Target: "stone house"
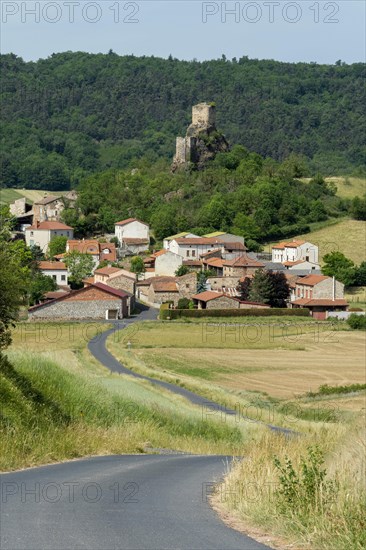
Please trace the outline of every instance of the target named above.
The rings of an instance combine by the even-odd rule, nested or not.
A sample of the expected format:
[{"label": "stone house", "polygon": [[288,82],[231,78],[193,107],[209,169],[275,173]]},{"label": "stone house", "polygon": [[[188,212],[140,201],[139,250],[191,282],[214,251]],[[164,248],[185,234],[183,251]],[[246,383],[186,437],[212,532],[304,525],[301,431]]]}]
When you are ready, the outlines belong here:
[{"label": "stone house", "polygon": [[272,246],[272,262],[278,262],[282,263],[287,262],[295,262],[300,260],[308,262],[312,264],[318,264],[319,258],[319,250],[317,246],[309,242],[298,240],[290,242],[283,242]]},{"label": "stone house", "polygon": [[283,262],[284,267],[285,265],[286,270],[294,272],[297,271],[305,271],[309,273],[313,272],[317,273],[320,269],[320,268],[319,264],[316,264],[308,261],[302,260],[299,260],[295,261],[287,261]]},{"label": "stone house", "polygon": [[128,296],[125,292],[110,287],[101,283],[95,283],[78,290],[71,292],[57,298],[29,308],[29,318],[33,320],[37,319],[60,320],[87,320],[120,319],[128,315]]},{"label": "stone house", "polygon": [[229,260],[225,260],[223,263],[223,273],[224,277],[238,277],[238,279],[245,277],[252,276],[259,269],[264,268],[264,263],[250,257],[246,253],[236,258]]},{"label": "stone house", "polygon": [[150,241],[150,236],[149,225],[135,218],[130,218],[120,221],[115,224],[115,234],[120,244],[120,246],[125,255],[131,254],[136,254],[148,250]]},{"label": "stone house", "polygon": [[96,283],[100,282],[116,289],[121,290],[128,294],[129,298],[128,301],[129,311],[132,312],[135,308],[135,303],[136,287],[137,277],[134,273],[118,268],[108,266],[97,270],[94,273],[94,278],[93,282]]},{"label": "stone house", "polygon": [[313,316],[319,320],[323,320],[327,318],[328,312],[341,311],[346,311],[349,305],[344,298],[344,284],[330,277],[322,275],[308,275],[304,277],[299,277],[296,281],[294,290],[292,290],[292,295],[290,305],[293,308],[308,308]]},{"label": "stone house", "polygon": [[33,223],[37,222],[50,221],[60,221],[62,211],[64,210],[65,206],[63,199],[61,196],[46,195],[43,199],[33,202]]},{"label": "stone house", "polygon": [[163,303],[168,301],[172,301],[176,307],[180,298],[186,298],[190,299],[192,295],[196,292],[197,278],[195,273],[189,273],[180,277],[172,277],[166,276],[154,277],[137,283],[137,297],[153,306],[158,307]]},{"label": "stone house", "polygon": [[193,295],[192,298],[195,305],[197,305],[198,309],[240,309],[240,304],[239,300],[233,297],[226,295],[222,293],[210,291],[205,291],[198,294]]},{"label": "stone house", "polygon": [[48,246],[52,239],[58,236],[65,236],[71,239],[73,238],[73,228],[70,227],[60,222],[52,221],[35,222],[32,226],[26,228],[25,233],[25,239],[28,246],[38,245],[43,252],[47,252]]},{"label": "stone house", "polygon": [[68,286],[68,275],[69,275],[67,267],[63,262],[53,261],[39,261],[39,268],[43,274],[50,277],[55,281],[58,286]]}]

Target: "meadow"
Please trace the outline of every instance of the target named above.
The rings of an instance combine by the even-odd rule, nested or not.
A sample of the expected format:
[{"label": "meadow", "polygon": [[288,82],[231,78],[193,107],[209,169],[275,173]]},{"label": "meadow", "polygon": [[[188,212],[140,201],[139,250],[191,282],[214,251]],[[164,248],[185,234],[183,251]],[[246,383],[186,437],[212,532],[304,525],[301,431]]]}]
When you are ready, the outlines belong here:
[{"label": "meadow", "polygon": [[[348,330],[345,323],[305,323],[298,319],[281,324],[282,319],[248,319],[246,323],[233,323],[218,319],[210,325],[193,321],[187,322],[141,323],[120,333],[120,338],[110,339],[107,344],[110,351],[132,370],[182,385],[226,406],[235,407],[238,425],[260,427],[262,423],[284,426],[299,434],[287,437],[266,429],[245,452],[245,460],[239,461],[222,483],[218,485],[212,499],[213,506],[228,524],[275,548],[359,550],[365,546],[365,450],[364,433],[366,402],[365,379],[365,335],[361,332]],[[209,415],[227,422],[219,410]],[[125,349],[128,341],[133,342],[131,349]]]},{"label": "meadow", "polygon": [[40,200],[44,198],[45,194],[58,196],[63,195],[67,193],[67,191],[50,191],[26,189],[10,188],[0,188],[0,204],[9,204],[20,198],[24,197],[31,203]]}]

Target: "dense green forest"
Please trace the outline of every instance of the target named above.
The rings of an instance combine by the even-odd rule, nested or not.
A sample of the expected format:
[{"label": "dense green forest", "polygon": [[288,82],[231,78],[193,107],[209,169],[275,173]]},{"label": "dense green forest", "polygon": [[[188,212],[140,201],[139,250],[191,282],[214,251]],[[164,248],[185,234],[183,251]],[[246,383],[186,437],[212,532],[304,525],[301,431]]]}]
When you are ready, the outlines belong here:
[{"label": "dense green forest", "polygon": [[307,161],[308,174],[360,174],[364,165],[364,90],[365,64],[348,65],[338,62],[334,65],[294,64],[265,60],[252,60],[245,57],[229,60],[225,58],[204,62],[129,56],[120,57],[111,51],[107,54],[67,53],[56,54],[36,62],[25,62],[14,54],[1,55],[2,88],[1,93],[3,123],[1,133],[2,163],[0,186],[38,188],[57,190],[77,185],[87,176],[110,169],[133,168],[139,158],[153,164],[161,158],[167,162],[174,156],[175,136],[184,134],[191,117],[191,105],[203,101],[215,101],[217,106],[217,124],[231,144],[243,145],[250,151],[281,162],[292,153],[302,155]]}]

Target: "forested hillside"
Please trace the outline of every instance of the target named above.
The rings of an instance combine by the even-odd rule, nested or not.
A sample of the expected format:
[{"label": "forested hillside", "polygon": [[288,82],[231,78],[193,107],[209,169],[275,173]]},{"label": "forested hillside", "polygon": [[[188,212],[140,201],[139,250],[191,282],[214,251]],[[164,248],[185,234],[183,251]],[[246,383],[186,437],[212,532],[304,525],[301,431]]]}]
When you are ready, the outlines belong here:
[{"label": "forested hillside", "polygon": [[2,159],[1,186],[55,189],[59,190],[81,182],[84,176],[110,168],[132,168],[135,160],[144,157],[146,162],[154,162],[160,158],[169,160],[173,157],[176,135],[183,135],[190,120],[192,105],[202,101],[215,101],[217,106],[217,124],[232,145],[241,143],[250,151],[281,161],[292,152],[303,155],[308,159],[309,176],[319,170],[323,175],[359,173],[364,162],[363,150],[364,132],[364,64],[345,65],[339,62],[333,66],[301,63],[293,64],[270,61],[251,60],[246,57],[229,61],[225,58],[204,62],[129,56],[120,57],[112,52],[99,55],[67,52],[29,63],[12,54],[1,56],[3,125],[1,137]]}]

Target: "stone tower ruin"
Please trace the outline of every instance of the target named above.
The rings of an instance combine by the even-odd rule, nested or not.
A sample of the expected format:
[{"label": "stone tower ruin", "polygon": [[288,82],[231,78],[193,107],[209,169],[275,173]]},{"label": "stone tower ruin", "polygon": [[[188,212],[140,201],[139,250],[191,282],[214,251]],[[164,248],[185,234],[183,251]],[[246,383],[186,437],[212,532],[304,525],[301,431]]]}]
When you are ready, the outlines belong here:
[{"label": "stone tower ruin", "polygon": [[185,137],[176,137],[176,153],[172,165],[172,172],[181,169],[194,169],[203,170],[207,163],[215,157],[218,152],[224,152],[229,150],[229,146],[224,136],[216,130],[216,110],[214,104],[206,103],[200,103],[192,107],[192,122],[188,128]]}]

